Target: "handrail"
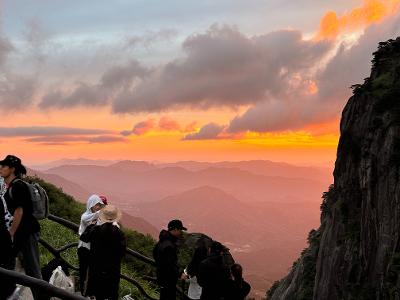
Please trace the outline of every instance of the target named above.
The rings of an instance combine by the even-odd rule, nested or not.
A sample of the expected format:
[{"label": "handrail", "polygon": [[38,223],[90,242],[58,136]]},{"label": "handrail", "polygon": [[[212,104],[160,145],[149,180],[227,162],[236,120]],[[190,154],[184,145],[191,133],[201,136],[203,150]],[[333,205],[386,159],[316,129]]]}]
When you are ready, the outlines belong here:
[{"label": "handrail", "polygon": [[[53,248],[51,245],[42,239],[39,239],[40,244],[46,248],[51,254],[57,258],[61,259],[66,265],[69,268],[74,270],[78,270],[80,269],[76,267],[71,264],[62,257],[61,258],[61,253],[66,250],[70,248],[75,247],[79,244],[77,243],[72,243],[58,249]],[[136,286],[141,293],[147,298],[151,300],[158,300],[158,299],[151,297],[141,285],[139,282],[134,279],[122,274],[120,274],[120,278],[121,278],[127,281]]]},{"label": "handrail", "polygon": [[77,245],[77,243],[73,243],[65,246],[59,249],[56,249],[54,248],[48,243],[42,239],[40,237],[39,242],[43,247],[44,247],[55,257],[61,259],[65,263],[67,267],[76,271],[79,271],[79,268],[76,267],[71,264],[67,261],[61,257],[61,253],[69,248]]},{"label": "handrail", "polygon": [[[55,257],[60,258],[66,263],[68,267],[73,269],[78,271],[78,269],[66,261],[61,257],[61,252],[78,245],[76,243],[72,243],[64,246],[58,249],[54,249],[50,244],[40,238],[39,242],[55,256]],[[66,227],[72,230],[76,233],[78,233],[79,227],[78,225],[72,222],[51,214],[49,214],[48,219]],[[154,266],[156,265],[155,260],[148,257],[134,250],[127,248],[125,253],[128,254],[147,264]],[[158,300],[150,296],[140,284],[140,283],[133,279],[125,275],[120,274],[120,278],[125,280],[136,286],[141,293],[147,298],[151,300]],[[177,293],[186,300],[190,299],[184,292],[180,287],[177,287]],[[147,276],[142,277],[144,278],[148,278],[154,281],[154,279]]]},{"label": "handrail", "polygon": [[[51,214],[48,214],[48,219],[66,227],[72,230],[76,233],[78,233],[79,227],[78,225],[72,222],[59,217]],[[155,263],[154,259],[148,257],[136,251],[129,248],[126,248],[126,253],[145,263],[150,264],[155,267]]]},{"label": "handrail", "polygon": [[73,294],[62,289],[56,287],[43,280],[31,277],[24,274],[6,269],[0,267],[0,275],[11,279],[17,283],[31,288],[37,289],[51,296],[59,297],[63,299],[70,300],[87,300],[83,297],[78,295]]},{"label": "handrail", "polygon": [[148,294],[146,290],[141,286],[139,282],[138,282],[134,279],[122,274],[120,274],[120,278],[123,279],[136,286],[141,293],[146,297],[151,300],[160,300],[156,298],[154,298]]}]

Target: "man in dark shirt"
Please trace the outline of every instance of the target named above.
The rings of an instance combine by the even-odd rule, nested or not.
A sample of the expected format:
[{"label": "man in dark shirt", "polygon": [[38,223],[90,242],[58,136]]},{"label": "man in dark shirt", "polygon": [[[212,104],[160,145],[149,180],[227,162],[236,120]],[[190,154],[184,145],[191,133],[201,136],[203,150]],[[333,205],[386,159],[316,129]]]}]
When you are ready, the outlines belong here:
[{"label": "man in dark shirt", "polygon": [[[0,173],[7,185],[7,190],[4,197],[8,210],[13,217],[13,221],[9,230],[10,235],[12,240],[15,254],[21,253],[22,257],[22,264],[27,275],[40,279],[42,278],[40,266],[38,245],[40,226],[36,218],[32,215],[33,211],[32,203],[29,189],[26,184],[19,178],[26,173],[26,168],[22,165],[21,160],[17,157],[9,154],[4,160],[0,161]],[[37,291],[33,290],[33,295],[35,299],[40,299],[40,295]]]},{"label": "man in dark shirt", "polygon": [[160,232],[159,241],[153,249],[153,256],[156,262],[157,272],[157,280],[160,287],[160,300],[176,300],[176,285],[179,278],[182,274],[179,269],[177,254],[177,246],[176,244],[177,240],[181,235],[183,230],[187,230],[180,220],[173,220],[168,223],[168,230],[163,230]]}]

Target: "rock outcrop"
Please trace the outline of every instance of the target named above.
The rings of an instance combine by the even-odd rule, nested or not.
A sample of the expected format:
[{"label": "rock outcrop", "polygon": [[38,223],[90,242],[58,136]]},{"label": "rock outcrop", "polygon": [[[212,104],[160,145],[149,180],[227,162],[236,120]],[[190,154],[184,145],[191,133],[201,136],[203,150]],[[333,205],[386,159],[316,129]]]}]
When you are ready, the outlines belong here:
[{"label": "rock outcrop", "polygon": [[321,227],[311,232],[309,238],[309,246],[294,265],[287,277],[276,283],[267,294],[267,299],[280,300],[288,299],[292,300],[309,299],[319,300],[354,299],[400,299],[400,38],[379,44],[379,50],[374,54],[373,66],[371,76],[365,80],[364,84],[353,86],[353,94],[344,109],[340,126],[341,134],[338,148],[334,174],[334,183],[324,195],[321,207]]}]

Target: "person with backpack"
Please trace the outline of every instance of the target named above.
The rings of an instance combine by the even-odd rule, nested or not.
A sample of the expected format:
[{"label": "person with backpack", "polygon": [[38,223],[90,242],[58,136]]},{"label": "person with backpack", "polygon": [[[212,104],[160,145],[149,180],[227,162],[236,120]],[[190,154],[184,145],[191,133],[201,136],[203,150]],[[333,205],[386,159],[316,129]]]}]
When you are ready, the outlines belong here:
[{"label": "person with backpack", "polygon": [[225,264],[223,258],[225,249],[223,245],[219,242],[213,241],[209,250],[209,256],[204,260],[200,263],[197,279],[198,283],[202,288],[201,300],[232,300],[227,297],[228,293],[228,289],[230,284],[231,276],[230,268]]},{"label": "person with backpack", "polygon": [[249,283],[244,280],[242,267],[240,264],[234,263],[236,264],[232,265],[231,270],[232,279],[230,282],[228,289],[228,299],[231,300],[244,300],[249,293],[250,293],[251,287]]},{"label": "person with backpack", "polygon": [[202,287],[198,284],[197,279],[200,263],[207,258],[207,249],[203,244],[195,249],[192,259],[188,266],[185,270],[185,273],[188,277],[189,284],[188,293],[188,297],[191,299],[200,299],[202,291]]},{"label": "person with backpack", "polygon": [[[92,195],[87,199],[86,210],[82,215],[80,225],[78,233],[81,236],[85,231],[87,227],[91,224],[95,224],[98,219],[100,211],[104,206],[104,200],[100,196],[96,195]],[[85,296],[85,294],[88,266],[89,268],[90,248],[90,243],[86,243],[81,240],[79,240],[77,252],[79,264],[79,272],[80,290],[82,295]]]},{"label": "person with backpack", "polygon": [[96,224],[89,225],[85,231],[81,236],[81,240],[90,244],[89,270],[88,274],[87,291],[87,296],[95,296],[97,300],[118,300],[119,285],[122,259],[126,250],[126,239],[118,224],[121,217],[121,213],[118,208],[112,205],[108,205],[100,210],[98,220]]},{"label": "person with backpack", "polygon": [[183,225],[181,220],[173,220],[168,223],[168,230],[163,230],[160,232],[159,239],[153,250],[153,256],[156,262],[157,276],[157,281],[160,288],[160,300],[176,300],[176,285],[179,278],[184,278],[183,273],[179,270],[177,253],[178,251],[177,244],[178,238],[182,235],[182,231],[187,230]]},{"label": "person with backpack", "polygon": [[[40,230],[40,226],[38,221],[33,214],[33,207],[31,193],[27,184],[20,178],[28,172],[22,164],[21,159],[13,155],[7,155],[0,163],[0,174],[4,179],[7,189],[4,198],[7,208],[13,219],[9,231],[10,236],[13,243],[14,255],[21,254],[21,262],[26,274],[34,278],[42,279],[40,265],[38,243]],[[40,293],[33,289],[32,292],[34,299],[41,299]]]}]

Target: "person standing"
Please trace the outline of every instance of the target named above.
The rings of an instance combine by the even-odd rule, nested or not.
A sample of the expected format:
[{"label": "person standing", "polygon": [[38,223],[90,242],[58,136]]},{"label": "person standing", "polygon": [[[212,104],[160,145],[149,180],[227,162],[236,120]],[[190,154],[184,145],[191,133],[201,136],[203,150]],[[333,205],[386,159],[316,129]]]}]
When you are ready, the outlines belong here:
[{"label": "person standing", "polygon": [[[87,199],[86,211],[82,214],[81,219],[79,230],[78,232],[80,236],[83,234],[88,226],[97,222],[99,215],[100,209],[104,207],[104,203],[102,198],[97,195],[92,195]],[[85,296],[86,284],[88,268],[89,264],[90,252],[90,243],[86,243],[80,240],[79,240],[77,252],[79,264],[79,272],[80,290],[82,295]]]},{"label": "person standing", "polygon": [[89,273],[88,271],[87,296],[95,296],[97,300],[118,300],[119,287],[121,267],[121,262],[126,250],[126,239],[118,224],[121,217],[121,213],[118,208],[112,205],[108,205],[100,210],[99,217],[96,225],[90,225],[81,236],[81,240],[90,244]]},{"label": "person standing", "polygon": [[185,273],[188,277],[189,284],[188,293],[188,297],[195,300],[200,299],[202,291],[202,287],[198,284],[197,279],[200,263],[207,258],[207,248],[204,246],[200,246],[195,249],[195,250],[191,261],[185,271]]},{"label": "person standing", "polygon": [[232,279],[229,286],[228,290],[229,300],[244,300],[249,293],[250,293],[251,287],[249,283],[244,280],[242,266],[239,264],[234,263],[231,268]]},{"label": "person standing", "polygon": [[231,278],[230,268],[224,263],[223,257],[224,251],[224,247],[221,243],[214,241],[211,246],[209,250],[209,257],[201,262],[199,268],[197,279],[198,283],[202,288],[201,300],[232,300],[227,297]]},{"label": "person standing", "polygon": [[[33,207],[29,189],[26,183],[20,178],[28,172],[22,164],[21,159],[13,155],[7,155],[0,163],[0,175],[4,178],[7,188],[4,198],[8,209],[13,219],[9,231],[10,236],[13,243],[14,254],[21,254],[21,262],[26,274],[34,278],[42,279],[40,265],[38,244],[40,229],[39,223],[33,215]],[[41,299],[40,293],[33,288],[32,293],[35,299]]]},{"label": "person standing", "polygon": [[184,276],[180,270],[178,264],[178,257],[177,259],[178,250],[176,245],[178,238],[182,235],[182,231],[186,231],[188,229],[183,226],[182,221],[178,220],[173,220],[168,223],[168,230],[163,230],[160,232],[159,239],[153,250],[153,256],[156,262],[157,274],[157,281],[160,288],[160,300],[176,300],[176,285],[179,278]]}]

